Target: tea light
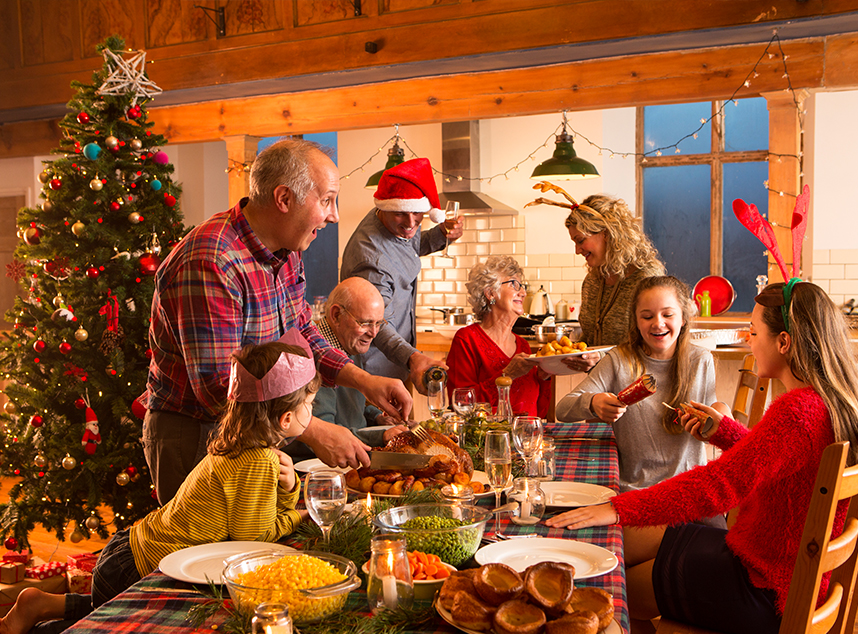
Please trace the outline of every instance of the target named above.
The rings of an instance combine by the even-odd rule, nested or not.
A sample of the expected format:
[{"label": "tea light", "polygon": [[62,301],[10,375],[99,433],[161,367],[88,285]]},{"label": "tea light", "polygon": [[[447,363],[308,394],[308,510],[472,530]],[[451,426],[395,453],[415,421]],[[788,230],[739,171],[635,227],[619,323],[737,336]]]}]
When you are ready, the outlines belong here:
[{"label": "tea light", "polygon": [[508,494],[508,498],[518,502],[518,507],[509,518],[514,524],[523,525],[535,525],[541,520],[545,510],[545,497],[537,479],[527,478],[517,478],[513,484],[513,490]]},{"label": "tea light", "polygon": [[530,494],[529,489],[529,485],[526,480],[524,483],[524,494],[520,508],[520,520],[524,522],[529,522],[532,517],[531,512],[531,503],[529,497]]},{"label": "tea light", "polygon": [[[389,609],[396,609],[398,602],[398,596],[396,578],[393,574],[383,575],[382,580],[382,585],[383,599],[385,606]],[[394,555],[392,551],[387,554],[387,571],[394,571]]]},{"label": "tea light", "polygon": [[446,499],[454,502],[471,504],[474,500],[474,493],[470,486],[461,486],[454,484],[447,484],[442,487],[441,492]]}]

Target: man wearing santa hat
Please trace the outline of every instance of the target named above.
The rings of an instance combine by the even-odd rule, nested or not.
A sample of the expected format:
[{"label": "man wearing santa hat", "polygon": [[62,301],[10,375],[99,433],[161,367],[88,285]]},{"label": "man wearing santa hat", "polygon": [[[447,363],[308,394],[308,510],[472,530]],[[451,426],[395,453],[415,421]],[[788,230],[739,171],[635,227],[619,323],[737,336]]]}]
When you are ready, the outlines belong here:
[{"label": "man wearing santa hat", "polygon": [[[340,275],[341,280],[356,276],[365,278],[377,288],[384,299],[386,324],[381,328],[365,358],[365,367],[371,374],[402,379],[410,378],[415,387],[424,394],[422,375],[430,366],[443,364],[416,350],[416,284],[421,268],[420,257],[443,249],[447,242],[457,240],[463,233],[463,217],[444,220],[430,162],[424,158],[416,158],[384,171],[374,196],[375,207],[359,224],[344,250]],[[421,222],[428,211],[433,222],[441,223],[421,233]]]}]

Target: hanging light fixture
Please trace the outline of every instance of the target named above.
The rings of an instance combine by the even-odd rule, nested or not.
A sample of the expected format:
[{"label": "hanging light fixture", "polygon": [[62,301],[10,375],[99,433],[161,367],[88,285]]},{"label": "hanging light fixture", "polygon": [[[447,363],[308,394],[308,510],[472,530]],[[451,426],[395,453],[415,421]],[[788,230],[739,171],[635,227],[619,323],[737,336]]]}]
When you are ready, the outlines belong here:
[{"label": "hanging light fixture", "polygon": [[596,178],[600,176],[595,166],[584,159],[577,156],[573,146],[573,136],[567,133],[567,117],[565,109],[562,114],[563,120],[562,132],[556,136],[556,147],[552,157],[537,166],[533,171],[530,179],[537,180],[576,180]]},{"label": "hanging light fixture", "polygon": [[404,162],[404,151],[398,144],[400,137],[398,132],[399,128],[399,124],[395,124],[396,132],[393,145],[388,151],[388,159],[384,168],[376,172],[369,177],[365,186],[366,189],[375,190],[378,185],[383,172]]}]

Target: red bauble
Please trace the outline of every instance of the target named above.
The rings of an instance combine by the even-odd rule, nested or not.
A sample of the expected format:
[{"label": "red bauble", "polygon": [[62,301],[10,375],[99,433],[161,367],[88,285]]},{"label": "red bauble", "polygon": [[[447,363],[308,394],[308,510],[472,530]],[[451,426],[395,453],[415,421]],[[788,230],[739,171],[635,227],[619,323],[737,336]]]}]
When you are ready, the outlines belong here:
[{"label": "red bauble", "polygon": [[29,422],[34,428],[38,428],[42,426],[44,421],[43,420],[42,416],[41,416],[37,414],[32,416]]},{"label": "red bauble", "polygon": [[94,280],[98,278],[99,276],[99,272],[97,268],[93,267],[89,267],[86,271],[86,273],[87,277]]},{"label": "red bauble", "polygon": [[164,196],[165,202],[165,204],[169,207],[173,207],[176,203],[176,198],[170,194],[165,194]]},{"label": "red bauble", "polygon": [[160,264],[160,258],[152,253],[148,252],[141,256],[139,261],[140,267],[140,271],[142,275],[155,275],[156,272]]},{"label": "red bauble", "polygon": [[55,178],[50,181],[50,188],[53,190],[59,190],[62,186],[62,181],[59,179]]},{"label": "red bauble", "polygon": [[147,407],[140,401],[140,397],[139,397],[133,401],[132,400],[131,409],[132,414],[141,420],[145,418]]},{"label": "red bauble", "polygon": [[82,410],[86,408],[86,402],[83,398],[79,398],[75,400],[74,405],[76,409],[78,409]]},{"label": "red bauble", "polygon": [[149,359],[151,360],[153,356],[153,353],[151,349],[147,349],[145,353],[145,356]]},{"label": "red bauble", "polygon": [[45,349],[46,348],[46,344],[43,340],[39,339],[34,342],[33,346],[34,350],[38,353],[42,353]]},{"label": "red bauble", "polygon": [[40,244],[41,234],[40,230],[36,227],[29,227],[24,231],[23,236],[24,242],[29,245],[33,246]]},{"label": "red bauble", "polygon": [[83,124],[87,124],[90,120],[90,116],[85,112],[81,112],[77,115],[77,119],[78,123]]},{"label": "red bauble", "polygon": [[61,280],[68,278],[69,272],[67,267],[68,263],[68,258],[60,258],[59,261],[55,260],[50,260],[44,263],[43,269],[47,274],[56,279]]},{"label": "red bauble", "polygon": [[118,211],[121,209],[121,205],[118,201],[114,201],[110,203],[110,209],[113,211]]},{"label": "red bauble", "polygon": [[4,541],[4,545],[7,550],[13,551],[17,551],[19,544],[16,538],[10,536]]},{"label": "red bauble", "polygon": [[69,354],[72,350],[72,345],[65,341],[59,344],[59,351],[63,354]]}]

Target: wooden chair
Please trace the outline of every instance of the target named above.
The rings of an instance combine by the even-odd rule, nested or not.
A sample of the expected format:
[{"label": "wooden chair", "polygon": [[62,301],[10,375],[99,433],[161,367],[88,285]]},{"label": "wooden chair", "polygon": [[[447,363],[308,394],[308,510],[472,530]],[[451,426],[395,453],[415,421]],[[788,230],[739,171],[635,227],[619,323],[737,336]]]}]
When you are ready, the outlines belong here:
[{"label": "wooden chair", "polygon": [[[856,548],[858,535],[858,466],[845,468],[849,442],[838,442],[827,447],[822,456],[792,578],[779,634],[853,634],[858,603],[853,600],[858,559]],[[661,618],[657,630],[658,634],[711,634],[705,630]],[[843,531],[835,540],[830,537],[838,502],[846,499],[851,500]],[[816,607],[822,575],[832,570],[827,596],[820,608]]]},{"label": "wooden chair", "polygon": [[766,406],[770,382],[769,378],[760,378],[755,372],[755,359],[753,354],[747,354],[744,358],[738,382],[732,410],[733,418],[750,429],[758,422],[762,416]]}]

